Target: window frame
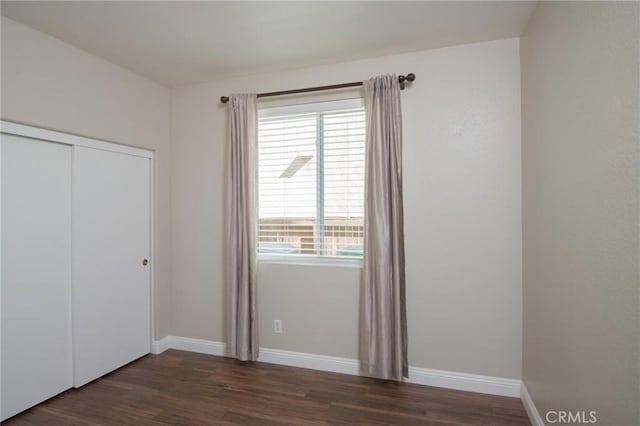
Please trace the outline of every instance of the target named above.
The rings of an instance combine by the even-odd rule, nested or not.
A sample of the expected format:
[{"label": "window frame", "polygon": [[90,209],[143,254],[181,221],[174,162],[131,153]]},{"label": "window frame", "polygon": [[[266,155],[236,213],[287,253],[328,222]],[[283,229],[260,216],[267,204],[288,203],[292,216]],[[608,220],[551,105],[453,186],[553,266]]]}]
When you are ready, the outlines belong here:
[{"label": "window frame", "polygon": [[[308,103],[290,104],[279,106],[258,106],[258,119],[278,116],[311,113],[318,113],[316,129],[317,134],[316,143],[316,153],[318,160],[316,187],[316,198],[317,202],[316,215],[319,230],[318,234],[324,236],[324,134],[323,129],[324,113],[343,109],[364,108],[364,99],[360,96],[337,100],[319,101],[313,101]],[[357,258],[345,256],[329,256],[322,254],[297,254],[263,253],[258,251],[258,242],[256,237],[256,260],[260,263],[267,263],[297,265],[305,265],[361,268],[363,264],[363,258]],[[256,155],[256,236],[259,235],[260,218],[259,191],[259,155]],[[324,251],[324,240],[320,250]]]}]

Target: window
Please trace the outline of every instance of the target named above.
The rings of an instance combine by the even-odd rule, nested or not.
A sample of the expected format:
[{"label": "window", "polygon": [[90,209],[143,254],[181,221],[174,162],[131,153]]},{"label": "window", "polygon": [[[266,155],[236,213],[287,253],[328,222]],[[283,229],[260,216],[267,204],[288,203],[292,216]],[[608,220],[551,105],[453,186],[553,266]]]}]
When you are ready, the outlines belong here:
[{"label": "window", "polygon": [[362,258],[364,230],[365,117],[361,99],[354,99],[266,109],[260,109],[258,144],[258,249],[260,259],[285,255],[302,259],[311,257]]}]

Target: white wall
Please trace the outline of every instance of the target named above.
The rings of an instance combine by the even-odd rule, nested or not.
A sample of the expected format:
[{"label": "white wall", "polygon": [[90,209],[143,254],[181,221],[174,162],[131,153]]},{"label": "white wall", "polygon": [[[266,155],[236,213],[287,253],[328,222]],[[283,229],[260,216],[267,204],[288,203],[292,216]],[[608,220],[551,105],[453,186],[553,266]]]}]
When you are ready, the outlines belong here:
[{"label": "white wall", "polygon": [[537,8],[522,37],[524,290],[523,380],[543,418],[548,410],[596,411],[598,424],[628,426],[640,424],[640,268],[639,201],[640,69],[640,4],[636,2],[541,2]]},{"label": "white wall", "polygon": [[154,150],[156,162],[155,191],[156,214],[155,267],[157,292],[156,309],[156,336],[161,337],[168,333],[170,318],[169,282],[170,252],[170,195],[169,157],[170,151],[170,91],[165,88],[124,69],[2,16],[1,119],[112,141]]},{"label": "white wall", "polygon": [[[172,159],[171,163],[172,249],[172,335],[223,341],[224,191],[226,131],[226,107],[219,104],[218,97],[234,92],[257,92],[359,80],[382,73],[416,73],[418,81],[402,93],[404,128],[404,164],[407,288],[409,331],[409,362],[415,366],[519,379],[521,368],[521,217],[519,40],[515,39],[453,47],[285,72],[258,75],[177,88],[172,91]],[[261,346],[346,357],[357,357],[357,329],[360,270],[352,268],[260,264],[258,274]],[[273,319],[283,319],[284,334],[272,334]]]}]

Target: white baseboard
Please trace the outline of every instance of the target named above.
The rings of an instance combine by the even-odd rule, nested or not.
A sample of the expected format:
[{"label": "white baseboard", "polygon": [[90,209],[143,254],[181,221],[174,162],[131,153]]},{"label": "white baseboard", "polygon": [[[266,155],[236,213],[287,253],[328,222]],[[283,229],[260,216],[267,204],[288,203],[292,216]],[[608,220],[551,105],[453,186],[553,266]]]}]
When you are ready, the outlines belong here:
[{"label": "white baseboard", "polygon": [[408,382],[418,384],[474,392],[513,397],[520,397],[520,380],[466,373],[455,372],[415,367],[409,367],[409,377]]},{"label": "white baseboard", "polygon": [[521,399],[525,409],[532,424],[532,426],[546,426],[530,395],[524,383],[521,383]]},{"label": "white baseboard", "polygon": [[[412,383],[431,386],[512,397],[520,397],[521,384],[520,380],[423,368],[419,367],[410,367],[408,383]],[[359,364],[357,359],[305,353],[276,349],[260,348],[260,354],[258,361],[268,363],[340,373],[354,375],[358,375]],[[220,342],[174,336],[168,336],[154,343],[152,353],[158,354],[168,349],[175,349],[220,356],[226,356],[225,344]]]},{"label": "white baseboard", "polygon": [[171,349],[171,340],[172,336],[167,336],[159,340],[155,340],[152,342],[151,353],[154,354],[159,354],[169,349]]},{"label": "white baseboard", "polygon": [[275,364],[325,371],[354,375],[358,375],[359,362],[355,359],[296,352],[276,349],[260,348],[258,361]]},{"label": "white baseboard", "polygon": [[169,349],[174,349],[219,356],[226,356],[225,348],[225,344],[221,342],[174,336],[167,336],[159,340],[153,341],[151,354],[159,354]]},{"label": "white baseboard", "polygon": [[223,342],[211,341],[200,339],[171,336],[171,348],[174,349],[193,352],[219,356],[226,356],[226,346]]}]

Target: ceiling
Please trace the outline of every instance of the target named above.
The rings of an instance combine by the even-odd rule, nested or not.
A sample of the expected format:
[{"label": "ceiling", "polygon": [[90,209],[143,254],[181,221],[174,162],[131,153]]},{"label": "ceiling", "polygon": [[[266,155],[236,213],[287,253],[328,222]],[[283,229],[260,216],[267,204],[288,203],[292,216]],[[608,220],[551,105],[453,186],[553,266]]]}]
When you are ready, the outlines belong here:
[{"label": "ceiling", "polygon": [[49,1],[1,1],[2,15],[48,34],[167,86],[172,86],[268,71],[273,71],[474,42],[516,37],[521,34],[535,6],[535,2],[406,2],[396,1],[374,2],[351,1],[275,2],[202,2],[180,1],[167,2]]}]

